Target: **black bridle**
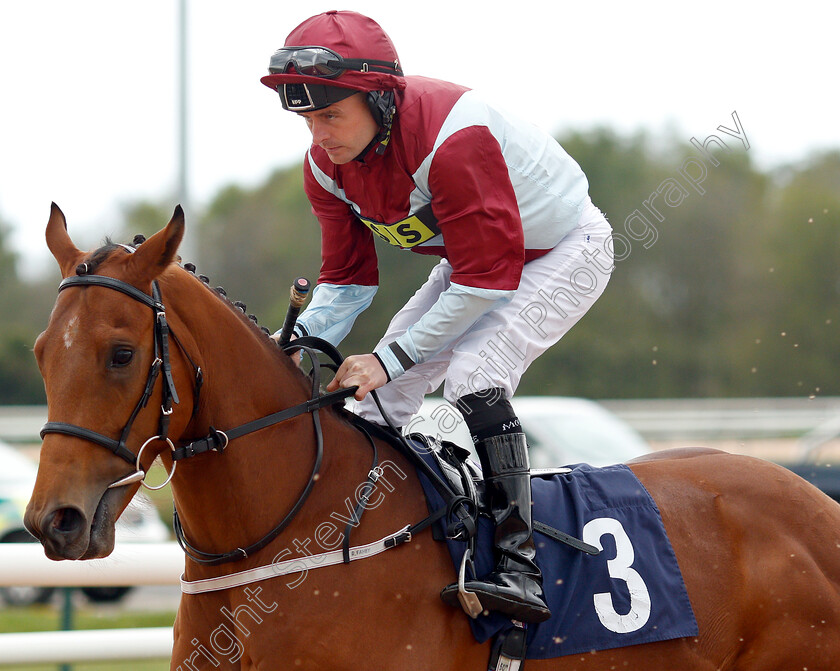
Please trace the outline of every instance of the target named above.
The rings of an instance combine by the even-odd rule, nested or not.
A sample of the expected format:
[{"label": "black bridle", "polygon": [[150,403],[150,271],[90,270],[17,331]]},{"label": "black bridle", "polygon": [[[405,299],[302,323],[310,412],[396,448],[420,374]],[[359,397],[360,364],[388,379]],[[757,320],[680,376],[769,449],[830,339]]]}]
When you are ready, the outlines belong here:
[{"label": "black bridle", "polygon": [[[57,433],[77,437],[98,444],[129,463],[139,471],[139,455],[131,451],[126,444],[133,425],[140,411],[146,407],[158,377],[163,372],[162,395],[158,439],[167,441],[173,403],[180,403],[172,374],[169,342],[170,332],[157,281],[153,282],[151,296],[124,281],[105,276],[81,274],[65,278],[59,285],[59,292],[72,287],[83,286],[100,286],[118,291],[151,308],[154,313],[154,358],[150,367],[143,392],[120,434],[119,438],[115,439],[92,430],[69,423],[52,421],[45,424],[40,433],[41,438],[50,433]],[[195,371],[195,389],[194,412],[198,405],[198,397],[202,384],[202,371],[185,352]],[[129,484],[120,480],[119,484]],[[173,339],[178,342],[173,333]]]}]

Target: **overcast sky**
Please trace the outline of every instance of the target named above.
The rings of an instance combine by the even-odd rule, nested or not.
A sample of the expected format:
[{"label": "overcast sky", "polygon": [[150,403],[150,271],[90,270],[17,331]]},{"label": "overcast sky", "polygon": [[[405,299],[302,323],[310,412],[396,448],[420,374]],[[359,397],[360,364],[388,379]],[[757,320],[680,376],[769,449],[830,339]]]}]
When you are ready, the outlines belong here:
[{"label": "overcast sky", "polygon": [[[840,94],[837,82],[837,30],[840,8],[833,3],[802,1],[786,5],[755,2],[569,2],[557,1],[485,2],[364,0],[339,6],[319,2],[188,0],[190,194],[187,224],[223,185],[256,186],[274,169],[300,161],[309,141],[303,121],[283,111],[276,95],[259,83],[271,54],[297,24],[312,14],[335,8],[351,8],[375,18],[395,41],[405,73],[438,77],[473,87],[554,134],[606,124],[625,134],[644,127],[653,138],[678,138],[691,150],[690,137],[704,139],[721,125],[733,128],[732,113],[736,110],[756,162],[765,168],[802,159],[815,150],[840,148]],[[93,247],[114,229],[121,206],[142,199],[177,201],[177,80],[178,0],[147,0],[139,4],[107,0],[42,0],[35,2],[0,0],[0,219],[12,227],[12,244],[31,268],[42,267],[48,257],[42,235],[52,200],[64,209],[72,236],[80,247]]]}]

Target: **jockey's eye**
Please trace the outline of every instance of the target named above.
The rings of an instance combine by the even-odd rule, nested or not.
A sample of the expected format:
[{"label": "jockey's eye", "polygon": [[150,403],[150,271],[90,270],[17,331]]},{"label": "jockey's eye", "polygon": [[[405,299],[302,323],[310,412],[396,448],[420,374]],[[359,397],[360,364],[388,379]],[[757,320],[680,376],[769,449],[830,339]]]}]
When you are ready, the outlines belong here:
[{"label": "jockey's eye", "polygon": [[111,367],[123,367],[128,365],[132,361],[134,352],[132,350],[125,348],[119,348],[114,350],[110,364]]}]

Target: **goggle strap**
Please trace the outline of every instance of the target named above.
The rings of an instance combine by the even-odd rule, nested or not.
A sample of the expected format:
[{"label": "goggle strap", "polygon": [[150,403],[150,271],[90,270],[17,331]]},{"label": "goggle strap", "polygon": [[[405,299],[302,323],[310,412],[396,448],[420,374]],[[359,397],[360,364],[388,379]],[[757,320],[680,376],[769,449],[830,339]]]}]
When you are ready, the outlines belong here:
[{"label": "goggle strap", "polygon": [[348,69],[366,72],[370,71],[371,67],[375,67],[381,70],[388,70],[402,76],[403,74],[397,61],[385,61],[369,59],[343,59],[336,63]]}]

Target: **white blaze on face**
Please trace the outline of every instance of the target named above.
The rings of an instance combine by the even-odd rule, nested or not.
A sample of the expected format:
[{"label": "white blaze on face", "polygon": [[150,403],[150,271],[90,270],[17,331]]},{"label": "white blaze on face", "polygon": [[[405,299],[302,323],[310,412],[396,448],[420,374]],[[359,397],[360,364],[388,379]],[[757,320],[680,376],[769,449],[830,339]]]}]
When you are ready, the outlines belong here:
[{"label": "white blaze on face", "polygon": [[78,316],[74,316],[66,325],[63,337],[64,344],[66,349],[70,349],[73,343],[75,337],[78,332]]}]

